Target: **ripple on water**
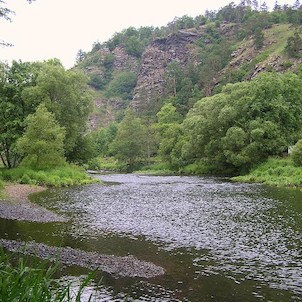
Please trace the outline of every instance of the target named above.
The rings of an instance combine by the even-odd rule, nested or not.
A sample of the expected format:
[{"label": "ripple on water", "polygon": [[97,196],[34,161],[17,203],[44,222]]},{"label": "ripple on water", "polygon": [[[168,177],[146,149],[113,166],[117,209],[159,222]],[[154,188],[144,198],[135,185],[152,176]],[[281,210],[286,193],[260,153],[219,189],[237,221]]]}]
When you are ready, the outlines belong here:
[{"label": "ripple on water", "polygon": [[195,248],[209,251],[209,255],[195,259],[194,264],[198,269],[199,275],[215,274],[222,272],[232,278],[236,275],[237,281],[252,279],[267,283],[274,288],[289,289],[302,294],[302,259],[301,254],[302,238],[298,223],[298,218],[283,209],[280,201],[265,196],[263,187],[256,185],[240,184],[227,182],[222,179],[189,177],[156,177],[133,175],[108,175],[99,177],[104,181],[117,184],[107,186],[97,184],[64,192],[65,196],[59,204],[56,199],[53,205],[59,212],[66,214],[77,213],[72,216],[80,234],[89,236],[111,232],[139,236],[143,235],[148,239],[163,244],[164,248],[170,250],[181,248]]}]

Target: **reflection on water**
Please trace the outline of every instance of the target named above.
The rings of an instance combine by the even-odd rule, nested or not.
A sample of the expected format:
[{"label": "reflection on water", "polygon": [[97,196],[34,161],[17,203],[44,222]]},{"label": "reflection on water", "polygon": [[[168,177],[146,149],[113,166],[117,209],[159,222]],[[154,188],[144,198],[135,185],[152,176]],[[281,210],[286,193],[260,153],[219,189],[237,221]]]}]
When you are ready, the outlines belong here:
[{"label": "reflection on water", "polygon": [[[66,246],[122,256],[131,254],[142,260],[150,261],[165,268],[166,275],[148,280],[136,278],[116,278],[100,272],[96,280],[102,279],[102,284],[98,290],[99,296],[98,301],[122,301],[126,298],[130,301],[302,301],[302,216],[302,193],[298,190],[268,188],[258,185],[231,183],[222,179],[190,177],[163,177],[131,175],[106,175],[98,177],[109,184],[105,185],[97,184],[69,189],[52,189],[35,196],[34,201],[71,219],[70,223],[51,223],[45,224],[0,220],[0,234],[2,238],[27,240],[31,239],[51,245]],[[65,274],[78,275],[82,273],[81,268],[67,268]]]}]

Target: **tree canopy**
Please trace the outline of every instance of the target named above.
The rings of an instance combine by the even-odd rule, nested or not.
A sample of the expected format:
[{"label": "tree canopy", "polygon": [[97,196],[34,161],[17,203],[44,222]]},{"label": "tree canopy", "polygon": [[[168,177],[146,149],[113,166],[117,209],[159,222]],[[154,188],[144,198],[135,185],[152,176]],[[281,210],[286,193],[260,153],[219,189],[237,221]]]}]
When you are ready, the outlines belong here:
[{"label": "tree canopy", "polygon": [[211,97],[205,98],[198,102],[190,112],[184,122],[184,131],[189,135],[185,149],[191,149],[190,155],[186,159],[190,161],[202,159],[212,164],[239,169],[246,169],[272,155],[278,155],[296,142],[301,133],[302,125],[302,80],[296,75],[289,73],[283,75],[272,73],[266,73],[252,81],[233,84],[229,84],[223,88],[222,92]]},{"label": "tree canopy", "polygon": [[30,114],[25,120],[26,128],[24,135],[17,140],[17,150],[24,156],[27,164],[37,169],[48,168],[62,165],[65,161],[64,156],[64,145],[65,129],[59,125],[55,118],[54,114],[49,112],[44,104],[40,104],[34,114]]}]

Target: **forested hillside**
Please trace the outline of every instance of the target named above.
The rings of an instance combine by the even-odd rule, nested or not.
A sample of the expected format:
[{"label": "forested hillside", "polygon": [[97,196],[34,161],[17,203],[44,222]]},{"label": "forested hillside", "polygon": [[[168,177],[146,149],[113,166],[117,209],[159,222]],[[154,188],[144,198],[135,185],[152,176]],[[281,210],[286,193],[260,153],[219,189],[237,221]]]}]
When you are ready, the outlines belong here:
[{"label": "forested hillside", "polygon": [[[83,71],[89,76],[89,83],[95,92],[95,107],[90,119],[91,127],[95,132],[100,157],[113,157],[127,166],[131,170],[140,165],[160,162],[170,169],[196,172],[229,173],[247,172],[252,167],[264,161],[269,157],[282,155],[301,138],[300,115],[302,106],[301,89],[301,57],[302,43],[301,34],[302,8],[297,0],[292,6],[279,6],[277,2],[270,11],[264,2],[260,7],[257,1],[243,1],[236,6],[233,2],[217,11],[206,11],[204,15],[195,17],[185,16],[175,19],[165,27],[159,28],[148,27],[134,28],[130,27],[115,35],[105,43],[95,43],[91,51],[87,53],[79,51],[75,68]],[[103,161],[94,160],[93,166],[104,165]]]},{"label": "forested hillside", "polygon": [[[301,35],[302,7],[297,0],[292,6],[279,6],[277,2],[272,10],[263,3],[260,7],[257,1],[242,1],[237,5],[232,3],[216,11],[208,11],[194,18],[185,15],[160,28],[149,27],[129,28],[114,34],[110,40],[102,43],[95,42],[90,52],[78,51],[76,66],[66,71],[58,60],[28,63],[14,62],[11,66],[1,63],[1,114],[0,153],[3,164],[9,169],[21,164],[39,169],[58,166],[65,162],[81,164],[92,169],[117,169],[131,171],[144,167],[155,167],[171,171],[190,173],[214,173],[231,174],[246,173],[272,156],[283,156],[301,140],[302,76],[302,40]],[[294,153],[298,158],[294,164],[299,165],[300,143]]]}]

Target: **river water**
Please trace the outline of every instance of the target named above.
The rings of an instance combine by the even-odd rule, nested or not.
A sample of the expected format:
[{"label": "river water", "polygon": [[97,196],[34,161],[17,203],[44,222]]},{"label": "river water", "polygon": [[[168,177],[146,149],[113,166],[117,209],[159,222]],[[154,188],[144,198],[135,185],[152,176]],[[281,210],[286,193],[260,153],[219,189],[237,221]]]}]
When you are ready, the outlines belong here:
[{"label": "river water", "polygon": [[[31,196],[33,201],[70,219],[70,223],[33,223],[0,219],[0,237],[13,240],[32,240],[54,246],[68,246],[79,249],[120,256],[133,255],[139,259],[151,262],[165,269],[165,275],[149,279],[113,276],[99,271],[95,277],[95,282],[101,284],[90,289],[95,291],[96,301],[194,301],[224,301],[228,302],[245,301],[302,301],[302,192],[297,189],[282,189],[253,184],[232,183],[225,179],[215,178],[168,176],[146,176],[130,174],[110,174],[96,176],[105,183],[72,188],[53,189]],[[64,268],[61,275],[67,275],[76,280],[88,273],[87,269],[75,266]]]}]

